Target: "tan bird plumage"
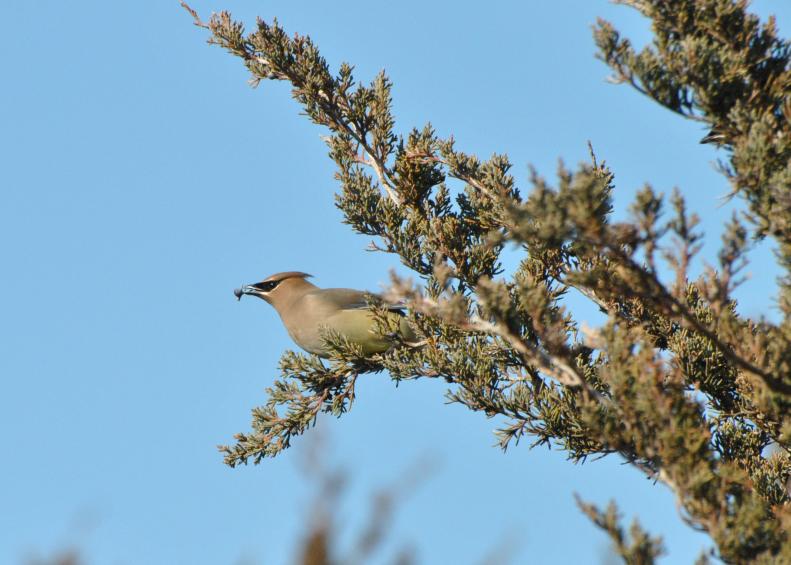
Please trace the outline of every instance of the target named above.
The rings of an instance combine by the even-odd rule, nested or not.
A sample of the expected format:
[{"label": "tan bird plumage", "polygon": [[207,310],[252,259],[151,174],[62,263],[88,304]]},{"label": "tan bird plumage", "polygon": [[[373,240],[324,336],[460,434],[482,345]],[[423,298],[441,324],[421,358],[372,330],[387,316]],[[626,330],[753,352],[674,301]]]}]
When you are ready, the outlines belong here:
[{"label": "tan bird plumage", "polygon": [[[257,296],[272,305],[278,313],[290,336],[299,347],[322,357],[329,357],[329,350],[325,344],[324,337],[326,329],[330,329],[345,337],[350,342],[359,345],[365,355],[384,352],[395,344],[395,337],[378,335],[374,328],[374,321],[364,291],[340,288],[322,289],[305,280],[312,275],[301,272],[291,271],[274,274],[258,283],[244,286],[233,291],[239,300],[244,295]],[[390,308],[392,315],[400,318],[399,331],[402,341],[413,342],[417,339],[399,307],[393,304]]]}]

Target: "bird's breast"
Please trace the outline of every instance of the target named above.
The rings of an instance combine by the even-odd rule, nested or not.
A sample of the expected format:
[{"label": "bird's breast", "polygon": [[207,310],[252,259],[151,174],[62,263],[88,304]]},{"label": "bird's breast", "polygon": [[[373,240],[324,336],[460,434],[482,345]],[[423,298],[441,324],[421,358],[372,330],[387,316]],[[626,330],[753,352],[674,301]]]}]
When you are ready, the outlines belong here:
[{"label": "bird's breast", "polygon": [[345,309],[334,306],[314,295],[307,295],[291,308],[286,316],[280,315],[289,334],[296,344],[306,351],[326,358],[330,353],[324,341],[327,330],[338,333],[350,342],[361,347],[365,355],[382,352],[390,347],[391,341],[376,333],[372,315],[368,309]]}]

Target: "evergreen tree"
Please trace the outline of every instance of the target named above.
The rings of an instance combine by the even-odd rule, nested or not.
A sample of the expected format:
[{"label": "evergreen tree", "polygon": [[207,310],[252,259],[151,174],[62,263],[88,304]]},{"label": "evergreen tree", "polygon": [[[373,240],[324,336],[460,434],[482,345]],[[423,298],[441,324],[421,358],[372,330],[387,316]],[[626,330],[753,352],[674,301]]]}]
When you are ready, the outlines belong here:
[{"label": "evergreen tree", "polygon": [[[679,192],[666,199],[647,186],[635,197],[628,222],[611,220],[614,173],[595,156],[573,170],[561,166],[553,182],[533,172],[526,190],[517,189],[505,154],[483,159],[458,149],[453,139],[440,139],[429,124],[399,135],[391,109],[391,82],[383,72],[368,85],[357,82],[348,63],[333,74],[309,36],[289,35],[275,22],[259,21],[250,34],[225,11],[204,22],[185,4],[198,25],[210,31],[210,41],[242,59],[255,84],[267,79],[289,81],[308,118],[330,131],[327,141],[340,186],[335,202],[354,231],[376,238],[378,249],[395,255],[422,280],[420,285],[394,276],[387,299],[407,301],[410,322],[422,338],[422,347],[400,346],[384,354],[366,357],[338,336],[326,336],[336,353],[326,366],[317,358],[287,351],[265,405],[253,410],[252,432],[236,435],[236,444],[222,448],[230,466],[278,455],[324,411],[339,416],[352,407],[356,377],[361,373],[386,371],[392,379],[442,378],[449,384],[448,399],[507,422],[497,433],[503,450],[527,437],[533,446],[547,444],[566,450],[572,460],[615,454],[674,492],[683,520],[712,538],[717,557],[728,563],[791,563],[789,484],[791,477],[791,77],[791,43],[778,37],[773,20],[763,23],[747,11],[747,0],[620,0],[651,20],[654,42],[638,52],[609,22],[600,20],[593,31],[600,58],[610,66],[617,82],[627,83],[667,109],[712,128],[704,141],[718,143],[728,155],[719,167],[749,211],[728,224],[716,266],[692,281],[689,274],[698,257],[702,234]],[[778,242],[777,259],[785,275],[779,282],[780,324],[739,315],[732,295],[751,246],[766,236]],[[605,511],[580,501],[580,508],[611,536],[619,554],[629,563],[652,563],[663,551],[660,538],[651,537],[635,523],[627,534],[613,505]],[[581,327],[563,303],[569,289],[577,290],[604,311],[608,321],[599,328]],[[505,274],[499,259],[505,246],[517,246],[524,256],[515,272]],[[383,310],[377,315],[382,332],[394,331]],[[462,181],[463,190],[451,190],[448,179]]]}]

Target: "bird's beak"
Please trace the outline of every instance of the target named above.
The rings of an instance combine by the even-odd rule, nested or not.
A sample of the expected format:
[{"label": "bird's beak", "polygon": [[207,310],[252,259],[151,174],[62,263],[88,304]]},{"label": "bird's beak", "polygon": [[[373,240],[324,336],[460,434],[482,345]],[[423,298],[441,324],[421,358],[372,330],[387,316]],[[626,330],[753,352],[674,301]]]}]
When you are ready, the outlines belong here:
[{"label": "bird's beak", "polygon": [[235,296],[236,296],[237,300],[241,300],[243,295],[251,295],[255,296],[260,294],[261,291],[252,285],[244,285],[241,287],[233,290]]}]

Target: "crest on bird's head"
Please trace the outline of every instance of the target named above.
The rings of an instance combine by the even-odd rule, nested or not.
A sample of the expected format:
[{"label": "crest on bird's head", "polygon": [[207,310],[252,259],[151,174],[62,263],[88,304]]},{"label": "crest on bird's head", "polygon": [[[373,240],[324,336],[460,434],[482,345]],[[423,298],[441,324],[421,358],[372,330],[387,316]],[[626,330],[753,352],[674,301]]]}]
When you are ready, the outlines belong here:
[{"label": "crest on bird's head", "polygon": [[280,282],[286,279],[291,278],[308,278],[313,276],[304,272],[294,271],[288,271],[286,272],[282,272],[271,275],[262,282],[274,282],[272,281]]},{"label": "crest on bird's head", "polygon": [[[290,279],[298,279],[303,280],[313,275],[302,272],[294,271],[275,273],[262,281],[254,284],[244,285],[240,288],[234,290],[234,294],[239,301],[243,295],[249,295],[256,296],[272,303],[273,298],[270,297],[270,293],[284,281]],[[306,283],[311,287],[310,283]]]}]

